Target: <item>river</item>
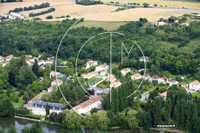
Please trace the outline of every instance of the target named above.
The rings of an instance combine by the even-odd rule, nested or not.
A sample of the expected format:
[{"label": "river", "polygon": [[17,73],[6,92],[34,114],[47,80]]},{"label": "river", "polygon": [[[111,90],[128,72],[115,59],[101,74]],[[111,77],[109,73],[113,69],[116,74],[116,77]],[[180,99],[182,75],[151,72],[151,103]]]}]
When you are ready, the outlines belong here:
[{"label": "river", "polygon": [[[23,129],[27,124],[27,126],[31,126],[34,122],[33,121],[25,120],[17,118],[4,117],[0,117],[0,129],[2,129],[7,132],[7,129],[11,124],[14,125],[17,130],[17,133],[21,133],[21,129]],[[86,133],[92,133],[92,130],[87,130],[82,129],[70,130],[65,129],[58,125],[43,123],[41,123],[43,131],[46,133],[85,133],[82,131],[84,130],[85,132]],[[126,130],[116,129],[112,129],[114,130],[109,130],[106,132],[113,133],[120,133],[124,132],[128,133],[127,132],[131,133],[135,132],[133,133],[139,133],[144,129],[132,130]],[[166,133],[168,132],[160,131],[159,131],[148,130],[144,132],[159,133]]]}]

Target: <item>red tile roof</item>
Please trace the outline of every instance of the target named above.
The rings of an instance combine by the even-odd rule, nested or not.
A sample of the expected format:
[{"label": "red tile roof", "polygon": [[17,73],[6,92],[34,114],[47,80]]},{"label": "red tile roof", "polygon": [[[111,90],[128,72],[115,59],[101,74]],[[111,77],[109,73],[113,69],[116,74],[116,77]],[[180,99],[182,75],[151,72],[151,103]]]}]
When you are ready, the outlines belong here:
[{"label": "red tile roof", "polygon": [[87,107],[88,106],[102,99],[101,95],[99,95],[97,96],[82,103],[74,107],[73,106],[73,110],[77,111],[78,109]]},{"label": "red tile roof", "polygon": [[132,75],[138,78],[139,77],[141,77],[141,74],[139,73],[135,73],[137,74]]}]

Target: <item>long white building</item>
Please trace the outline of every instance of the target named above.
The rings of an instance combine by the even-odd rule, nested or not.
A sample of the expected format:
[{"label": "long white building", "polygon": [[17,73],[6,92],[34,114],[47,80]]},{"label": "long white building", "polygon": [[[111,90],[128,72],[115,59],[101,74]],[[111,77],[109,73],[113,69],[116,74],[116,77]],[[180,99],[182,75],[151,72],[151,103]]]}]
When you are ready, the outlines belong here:
[{"label": "long white building", "polygon": [[86,101],[72,108],[74,109],[71,110],[77,111],[78,115],[79,114],[85,113],[83,114],[89,113],[92,108],[96,108],[100,106],[101,106],[101,101],[102,97],[99,95]]}]

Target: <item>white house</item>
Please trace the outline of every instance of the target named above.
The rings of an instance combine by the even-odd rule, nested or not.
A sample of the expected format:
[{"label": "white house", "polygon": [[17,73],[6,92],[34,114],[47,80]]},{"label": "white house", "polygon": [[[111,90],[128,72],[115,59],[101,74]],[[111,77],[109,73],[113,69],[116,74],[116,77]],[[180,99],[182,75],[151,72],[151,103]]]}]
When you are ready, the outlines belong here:
[{"label": "white house", "polygon": [[42,59],[38,61],[38,64],[39,66],[45,63],[46,62]]},{"label": "white house", "polygon": [[10,19],[15,19],[17,17],[21,19],[25,19],[24,18],[21,14],[13,12],[10,12],[9,20]]},{"label": "white house", "polygon": [[167,96],[167,91],[164,92],[159,95],[164,99],[162,100],[166,100]]},{"label": "white house", "polygon": [[146,80],[148,80],[150,78],[150,74],[149,73],[145,73],[144,78]]},{"label": "white house", "polygon": [[180,26],[185,26],[183,25],[189,26],[189,23],[181,23]]},{"label": "white house", "polygon": [[58,86],[56,85],[60,86],[63,82],[62,80],[58,79],[55,80],[51,82],[51,86],[55,86],[53,85]]},{"label": "white house", "polygon": [[193,81],[193,82],[189,84],[189,89],[192,90],[196,90],[194,91],[200,90],[200,83],[197,79],[196,81]]},{"label": "white house", "polygon": [[115,88],[121,85],[121,82],[117,81],[116,82],[112,82],[110,85],[111,89],[113,86]]},{"label": "white house", "polygon": [[99,95],[86,101],[72,108],[72,110],[77,111],[78,114],[83,114],[81,113],[87,114],[85,113],[90,113],[90,110],[93,108],[97,108],[101,106],[101,99],[102,99],[101,95]]},{"label": "white house", "polygon": [[107,73],[103,71],[101,72],[100,73],[101,76],[105,76],[106,74]]},{"label": "white house", "polygon": [[167,83],[169,83],[169,86],[171,86],[175,84],[176,85],[178,85],[179,82],[174,80],[169,79]]},{"label": "white house", "polygon": [[54,60],[50,59],[46,60],[44,63],[45,65],[49,65],[53,64]]},{"label": "white house", "polygon": [[139,58],[139,61],[149,62],[150,58],[146,56],[143,57],[143,56]]},{"label": "white house", "polygon": [[88,61],[86,65],[86,69],[90,68],[90,67],[98,65],[98,61],[97,61],[92,60]]},{"label": "white house", "polygon": [[2,63],[2,67],[4,67],[11,61],[3,61]]},{"label": "white house", "polygon": [[132,81],[133,80],[141,79],[142,77],[140,73],[137,73],[131,76]]},{"label": "white house", "polygon": [[124,77],[128,72],[131,72],[131,69],[129,68],[124,68],[126,69],[122,69],[121,72]]},{"label": "white house", "polygon": [[186,88],[188,88],[188,84],[180,82],[180,83],[177,84],[180,86]]},{"label": "white house", "polygon": [[154,80],[158,80],[159,78],[159,76],[157,75],[155,75],[151,77],[150,76],[149,81],[152,82]]},{"label": "white house", "polygon": [[165,76],[162,77],[158,79],[158,84],[162,83],[166,84],[168,82],[168,78]]},{"label": "white house", "polygon": [[103,65],[97,66],[95,70],[96,71],[98,72],[108,69],[108,65],[104,64]]},{"label": "white house", "polygon": [[98,76],[98,72],[94,71],[92,72],[91,72],[87,74],[82,74],[82,77],[85,78],[90,79],[96,76],[97,74]]},{"label": "white house", "polygon": [[6,56],[6,61],[10,61],[14,56],[13,55],[10,55]]},{"label": "white house", "polygon": [[184,80],[185,80],[186,76],[181,76],[181,79]]},{"label": "white house", "polygon": [[111,83],[115,81],[117,79],[113,76],[110,77],[106,80],[110,82],[111,82]]}]

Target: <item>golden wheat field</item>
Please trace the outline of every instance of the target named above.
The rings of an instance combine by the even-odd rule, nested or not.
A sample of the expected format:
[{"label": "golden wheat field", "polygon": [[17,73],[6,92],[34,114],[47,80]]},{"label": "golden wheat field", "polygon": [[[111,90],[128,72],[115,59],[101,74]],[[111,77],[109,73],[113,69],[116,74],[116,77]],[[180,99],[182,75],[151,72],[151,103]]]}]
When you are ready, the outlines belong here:
[{"label": "golden wheat field", "polygon": [[[119,6],[98,5],[92,5],[88,6],[80,5],[75,4],[75,2],[71,0],[24,0],[24,2],[4,3],[0,3],[0,14],[4,14],[8,13],[8,11],[17,7],[33,6],[36,4],[40,4],[43,2],[48,2],[50,3],[50,7],[54,7],[57,11],[38,16],[36,16],[40,18],[44,21],[59,21],[64,19],[66,18],[61,18],[57,19],[54,17],[60,17],[64,15],[68,15],[72,16],[69,18],[79,18],[86,15],[85,20],[96,21],[132,21],[139,20],[139,18],[143,17],[147,18],[150,22],[156,21],[160,18],[167,18],[173,15],[174,16],[180,16],[187,13],[187,14],[196,13],[200,13],[200,11],[189,10],[179,9],[170,9],[148,8],[135,8],[116,12],[112,12],[115,11],[118,7]],[[187,7],[192,4],[194,8],[200,8],[200,3],[185,2],[169,1],[155,0],[150,1],[153,3],[155,1],[159,6],[158,2],[169,3],[174,4],[174,6],[179,4],[181,5],[180,7],[184,6],[181,4],[186,4],[185,7]],[[46,10],[49,8],[40,9],[28,11],[19,12],[27,18],[25,19],[32,19],[28,16],[31,12],[35,13]],[[49,20],[45,19],[47,15],[51,15],[55,18]],[[132,0],[129,2],[136,2],[140,1],[142,4],[144,0]],[[124,3],[128,3],[128,0],[121,0],[118,2]],[[115,0],[113,1],[117,1],[119,0]],[[166,4],[161,4],[164,5]]]}]

